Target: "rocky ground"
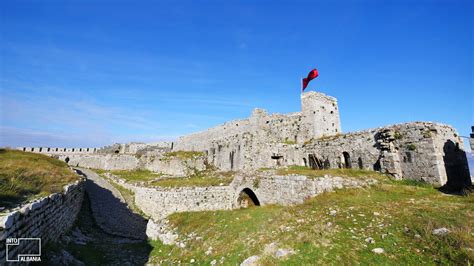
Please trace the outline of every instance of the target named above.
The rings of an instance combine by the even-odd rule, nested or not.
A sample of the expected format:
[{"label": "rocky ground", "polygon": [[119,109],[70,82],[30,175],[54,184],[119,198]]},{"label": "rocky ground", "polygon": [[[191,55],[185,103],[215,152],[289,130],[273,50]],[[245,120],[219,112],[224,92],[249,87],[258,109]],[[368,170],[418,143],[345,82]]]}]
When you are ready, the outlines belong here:
[{"label": "rocky ground", "polygon": [[146,240],[146,233],[145,235],[147,220],[138,214],[132,212],[126,203],[119,191],[106,180],[90,170],[86,169],[80,169],[80,171],[87,176],[86,187],[86,192],[89,197],[91,204],[91,211],[99,227],[107,233],[128,238]]},{"label": "rocky ground", "polygon": [[90,206],[92,201],[86,196],[81,210],[76,223],[69,233],[62,237],[60,241],[49,246],[44,249],[48,251],[42,258],[44,263],[48,265],[124,265],[142,265],[147,262],[152,248],[146,241],[111,235],[102,230],[94,220]]}]

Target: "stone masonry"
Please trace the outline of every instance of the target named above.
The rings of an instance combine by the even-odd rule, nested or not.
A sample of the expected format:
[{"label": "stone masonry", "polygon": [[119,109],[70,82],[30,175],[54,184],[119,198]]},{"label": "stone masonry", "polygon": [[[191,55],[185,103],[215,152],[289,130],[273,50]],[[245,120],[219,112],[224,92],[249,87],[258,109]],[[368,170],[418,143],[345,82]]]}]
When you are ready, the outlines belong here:
[{"label": "stone masonry", "polygon": [[[304,165],[314,168],[350,168],[371,169],[389,174],[398,179],[407,179],[422,180],[440,186],[471,186],[467,161],[463,147],[463,143],[455,129],[447,125],[430,122],[416,122],[394,125],[352,133],[342,133],[337,99],[324,94],[311,91],[301,94],[302,111],[288,114],[268,114],[265,110],[255,109],[249,118],[231,121],[204,131],[181,137],[174,142],[116,144],[101,148],[39,148],[19,147],[20,150],[44,153],[66,161],[73,166],[111,170],[144,169],[177,176],[189,173],[189,169],[205,169],[208,165],[224,171],[251,171],[261,168],[272,168],[293,165]],[[198,161],[184,163],[163,161],[163,154],[172,151],[196,151],[205,154]]]},{"label": "stone masonry", "polygon": [[[0,213],[0,261],[5,263],[6,257],[6,244],[5,240],[8,238],[18,238],[22,237],[35,238],[41,238],[41,242],[42,246],[55,241],[68,230],[71,228],[81,207],[85,190],[83,179],[72,184],[65,186],[63,193],[55,193],[37,200],[18,209],[7,213]],[[18,251],[17,246],[14,245],[9,247],[9,258],[16,258]],[[22,248],[22,251],[28,250],[35,247],[30,245]]]}]

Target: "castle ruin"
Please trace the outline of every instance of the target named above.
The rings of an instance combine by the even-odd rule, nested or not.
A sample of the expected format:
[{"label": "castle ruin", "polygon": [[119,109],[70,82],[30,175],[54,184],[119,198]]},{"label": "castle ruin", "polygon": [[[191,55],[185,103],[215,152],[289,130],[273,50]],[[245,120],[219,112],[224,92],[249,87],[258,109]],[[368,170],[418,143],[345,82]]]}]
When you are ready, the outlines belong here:
[{"label": "castle ruin", "polygon": [[[117,144],[100,148],[82,148],[20,147],[19,150],[42,153],[54,156],[74,166],[111,170],[144,169],[179,176],[186,175],[192,169],[202,170],[210,165],[224,171],[245,171],[249,172],[262,168],[273,168],[297,165],[310,167],[314,169],[337,168],[352,168],[373,170],[389,174],[397,179],[410,179],[422,181],[439,186],[471,186],[471,181],[467,161],[462,141],[455,129],[447,125],[430,122],[414,122],[394,125],[342,134],[337,99],[321,93],[311,91],[301,94],[301,112],[285,114],[269,114],[264,110],[255,108],[249,118],[231,121],[204,131],[180,137],[175,142]],[[166,154],[174,151],[194,151],[201,155],[191,158],[164,158]]]}]

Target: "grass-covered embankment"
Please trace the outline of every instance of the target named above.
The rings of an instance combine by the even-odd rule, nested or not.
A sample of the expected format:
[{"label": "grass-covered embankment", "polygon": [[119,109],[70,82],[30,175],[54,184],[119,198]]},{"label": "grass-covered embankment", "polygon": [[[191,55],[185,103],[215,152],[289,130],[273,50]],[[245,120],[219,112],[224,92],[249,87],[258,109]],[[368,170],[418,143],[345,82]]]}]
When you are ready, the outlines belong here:
[{"label": "grass-covered embankment", "polygon": [[79,179],[80,177],[67,167],[66,163],[44,155],[19,151],[6,149],[0,149],[0,206],[8,207],[12,207],[22,202],[53,193],[62,192],[63,186]]},{"label": "grass-covered embankment", "polygon": [[129,183],[140,183],[146,186],[154,186],[174,188],[179,187],[199,187],[212,186],[227,185],[232,182],[235,173],[230,171],[226,172],[221,172],[212,170],[196,171],[194,175],[179,177],[174,177],[164,176],[164,174],[152,172],[148,170],[119,170],[109,171],[94,169],[95,172],[102,175],[106,173],[112,174],[124,180]]},{"label": "grass-covered embankment", "polygon": [[[411,182],[397,182],[387,180],[369,188],[341,190],[331,193],[325,193],[309,200],[303,204],[289,207],[277,206],[265,206],[239,210],[177,213],[169,217],[170,223],[178,229],[181,240],[186,243],[186,247],[166,246],[157,241],[151,242],[153,249],[150,260],[154,262],[190,262],[192,258],[198,263],[209,263],[214,260],[234,265],[253,255],[261,255],[260,262],[265,265],[286,264],[290,265],[313,264],[400,264],[404,265],[423,264],[469,264],[474,262],[474,195],[462,196],[447,195],[428,185]],[[296,253],[290,256],[276,259],[272,254],[264,252],[265,246],[274,242],[278,248],[293,249]],[[451,231],[445,235],[434,235],[432,230],[442,226]],[[381,248],[385,251],[381,255],[373,252],[373,248]]]}]

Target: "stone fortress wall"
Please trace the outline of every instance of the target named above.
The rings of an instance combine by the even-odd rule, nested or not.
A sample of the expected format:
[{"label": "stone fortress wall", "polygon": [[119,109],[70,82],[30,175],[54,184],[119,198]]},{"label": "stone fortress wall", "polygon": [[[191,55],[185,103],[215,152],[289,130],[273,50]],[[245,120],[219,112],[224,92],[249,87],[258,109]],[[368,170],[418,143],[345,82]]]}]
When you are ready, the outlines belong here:
[{"label": "stone fortress wall", "polygon": [[[249,118],[231,121],[204,131],[181,137],[175,142],[168,142],[148,144],[140,143],[118,144],[97,149],[85,148],[60,150],[45,148],[32,151],[50,154],[63,160],[67,160],[70,165],[111,170],[144,168],[153,171],[174,174],[182,174],[186,172],[186,165],[203,170],[208,164],[225,171],[247,171],[263,168],[282,167],[292,165],[304,165],[314,168],[351,168],[370,169],[387,173],[397,178],[407,178],[425,181],[439,186],[458,178],[460,183],[469,183],[465,176],[469,176],[467,162],[462,141],[452,127],[438,123],[426,122],[414,122],[389,126],[357,132],[342,134],[337,100],[324,94],[311,91],[301,94],[302,111],[288,114],[268,114],[265,110],[255,109]],[[206,154],[200,160],[183,163],[165,163],[162,159],[163,154],[171,151],[198,151]],[[184,168],[173,171],[181,166]],[[31,148],[18,148],[27,150]]]},{"label": "stone fortress wall", "polygon": [[228,185],[201,187],[180,187],[176,188],[154,187],[146,187],[130,184],[115,176],[109,175],[115,182],[134,192],[134,203],[147,215],[155,221],[159,221],[176,212],[220,210],[228,210],[243,207],[247,204],[239,201],[243,193],[249,196],[255,205],[267,205],[272,204],[289,205],[302,203],[307,199],[322,193],[331,191],[335,189],[361,187],[378,182],[372,179],[366,180],[361,180],[349,178],[331,177],[309,178],[305,176],[297,175],[280,176],[272,172],[253,172],[248,174],[237,175],[232,182]]},{"label": "stone fortress wall", "polygon": [[[22,237],[35,238],[41,238],[41,245],[43,246],[50,242],[54,242],[62,235],[71,228],[75,221],[82,204],[84,193],[84,181],[80,180],[65,186],[63,193],[55,193],[37,200],[18,209],[8,213],[0,213],[0,261],[6,262],[6,238],[18,238]],[[13,245],[9,247],[8,259],[16,259],[18,251],[18,245]],[[28,246],[21,247],[21,251],[30,250],[30,254],[36,254],[35,247],[33,242],[29,242]]]}]

